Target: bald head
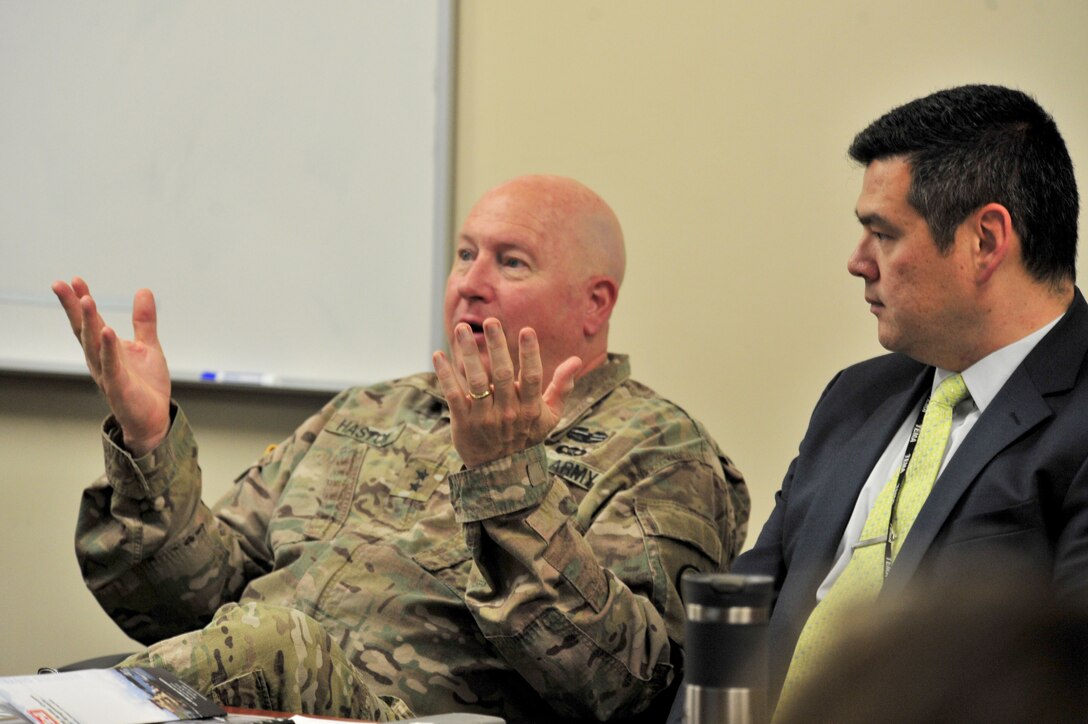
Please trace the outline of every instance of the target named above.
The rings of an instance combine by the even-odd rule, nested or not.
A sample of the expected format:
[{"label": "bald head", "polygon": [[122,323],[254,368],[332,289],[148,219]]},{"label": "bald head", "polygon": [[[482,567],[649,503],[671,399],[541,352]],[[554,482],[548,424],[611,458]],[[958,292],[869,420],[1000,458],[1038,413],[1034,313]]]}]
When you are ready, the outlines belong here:
[{"label": "bald head", "polygon": [[460,233],[446,291],[445,308],[447,334],[452,341],[455,326],[466,323],[476,335],[482,352],[485,346],[481,323],[492,316],[502,323],[512,358],[517,360],[519,331],[530,327],[537,333],[546,380],[559,363],[573,355],[583,359],[583,373],[606,361],[609,320],[624,273],[625,255],[622,231],[614,213],[596,193],[574,179],[547,175],[529,175],[511,179],[485,193],[467,215]]},{"label": "bald head", "polygon": [[520,206],[523,213],[536,219],[553,242],[557,253],[568,255],[588,277],[602,275],[612,278],[618,287],[622,282],[625,269],[625,248],[621,226],[614,212],[596,192],[574,179],[562,176],[538,174],[516,177],[486,192],[477,203],[473,210],[487,206],[500,199],[503,204]]}]

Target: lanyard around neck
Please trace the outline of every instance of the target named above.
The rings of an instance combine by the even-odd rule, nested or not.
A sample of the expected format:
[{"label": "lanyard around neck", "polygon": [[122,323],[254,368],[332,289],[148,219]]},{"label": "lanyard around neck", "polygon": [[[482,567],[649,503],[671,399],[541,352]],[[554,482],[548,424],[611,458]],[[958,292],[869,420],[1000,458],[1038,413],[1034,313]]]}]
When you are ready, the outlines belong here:
[{"label": "lanyard around neck", "polygon": [[893,560],[893,541],[895,536],[894,527],[898,502],[912,456],[918,440],[926,411],[932,397],[927,396],[923,401],[917,418],[911,433],[897,476],[894,489],[885,542],[884,578],[888,576]]}]

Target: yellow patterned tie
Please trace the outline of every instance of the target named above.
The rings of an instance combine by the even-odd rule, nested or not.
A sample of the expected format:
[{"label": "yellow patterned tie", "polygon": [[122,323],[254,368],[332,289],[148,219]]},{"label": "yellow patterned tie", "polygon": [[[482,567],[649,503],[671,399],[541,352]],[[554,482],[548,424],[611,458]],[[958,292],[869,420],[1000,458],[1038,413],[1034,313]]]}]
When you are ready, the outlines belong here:
[{"label": "yellow patterned tie", "polygon": [[[859,540],[845,569],[813,611],[801,632],[787,675],[777,709],[781,712],[830,648],[837,637],[837,626],[843,611],[853,606],[875,600],[883,583],[885,572],[885,540],[891,535],[893,561],[936,479],[948,440],[954,407],[970,395],[960,374],[955,374],[942,381],[929,402],[897,501],[895,494],[901,466],[882,490],[868,516]],[[891,523],[893,504],[895,508],[895,522]]]}]

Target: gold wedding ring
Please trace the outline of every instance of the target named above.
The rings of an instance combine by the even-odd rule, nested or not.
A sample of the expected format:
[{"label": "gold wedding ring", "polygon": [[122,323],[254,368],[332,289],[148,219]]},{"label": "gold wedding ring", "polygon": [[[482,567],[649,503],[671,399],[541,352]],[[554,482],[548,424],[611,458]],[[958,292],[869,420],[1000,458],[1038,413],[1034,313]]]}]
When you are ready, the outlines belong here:
[{"label": "gold wedding ring", "polygon": [[492,394],[490,389],[487,389],[482,392],[478,393],[470,391],[467,394],[468,397],[474,400],[481,400],[486,398]]}]

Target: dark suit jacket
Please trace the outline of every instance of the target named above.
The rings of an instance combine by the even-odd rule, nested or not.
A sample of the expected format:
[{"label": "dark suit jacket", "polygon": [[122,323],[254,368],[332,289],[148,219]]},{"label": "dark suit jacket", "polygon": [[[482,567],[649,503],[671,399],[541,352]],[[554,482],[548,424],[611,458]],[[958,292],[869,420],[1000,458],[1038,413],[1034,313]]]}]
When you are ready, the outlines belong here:
[{"label": "dark suit jacket", "polygon": [[[890,571],[881,595],[899,593],[907,583],[940,579],[1006,554],[1050,576],[1060,592],[1083,594],[1088,588],[1088,306],[1079,289],[1067,314],[1026,357],[976,423],[936,483]],[[736,560],[733,572],[772,575],[777,582],[769,630],[771,702],[776,701],[798,637],[816,601],[816,590],[827,574],[861,488],[897,428],[931,385],[933,368],[892,353],[851,367],[838,374],[825,390],[812,415],[810,425],[776,497],[776,505],[755,546]]]}]

